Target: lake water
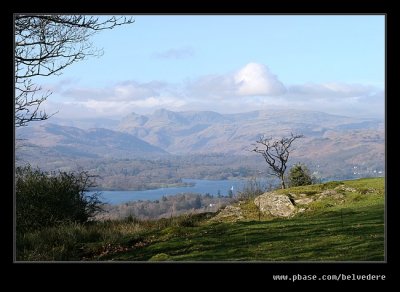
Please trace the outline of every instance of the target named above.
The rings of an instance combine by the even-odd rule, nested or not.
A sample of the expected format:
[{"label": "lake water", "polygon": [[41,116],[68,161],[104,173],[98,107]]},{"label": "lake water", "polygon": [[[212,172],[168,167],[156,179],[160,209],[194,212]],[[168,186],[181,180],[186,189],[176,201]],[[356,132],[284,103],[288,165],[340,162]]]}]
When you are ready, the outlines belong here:
[{"label": "lake water", "polygon": [[183,182],[194,183],[194,186],[181,187],[163,188],[141,191],[101,191],[101,195],[100,198],[103,202],[111,204],[119,204],[130,201],[147,200],[159,200],[163,196],[175,195],[181,193],[198,193],[203,195],[208,193],[215,196],[219,194],[224,196],[228,195],[233,186],[233,194],[235,194],[242,189],[246,182],[245,180],[205,180],[187,179],[183,179]]}]

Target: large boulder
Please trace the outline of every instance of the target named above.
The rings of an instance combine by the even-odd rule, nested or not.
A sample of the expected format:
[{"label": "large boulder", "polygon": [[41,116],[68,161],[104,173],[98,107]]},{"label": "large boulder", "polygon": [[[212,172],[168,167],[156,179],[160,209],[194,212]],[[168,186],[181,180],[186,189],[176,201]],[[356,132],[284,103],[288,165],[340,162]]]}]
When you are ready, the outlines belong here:
[{"label": "large boulder", "polygon": [[274,192],[268,192],[255,198],[254,203],[260,208],[261,212],[269,214],[276,217],[290,217],[296,213],[296,208],[288,196],[283,194],[278,194]]}]

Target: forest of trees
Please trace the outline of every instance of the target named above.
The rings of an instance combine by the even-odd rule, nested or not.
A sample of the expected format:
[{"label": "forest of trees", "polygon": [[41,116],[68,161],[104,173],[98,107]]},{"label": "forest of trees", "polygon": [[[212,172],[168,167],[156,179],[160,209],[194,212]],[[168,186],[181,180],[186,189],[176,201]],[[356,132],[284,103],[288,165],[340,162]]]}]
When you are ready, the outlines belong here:
[{"label": "forest of trees", "polygon": [[215,212],[226,205],[234,201],[236,199],[225,196],[215,196],[208,194],[204,195],[188,193],[171,196],[163,196],[160,200],[150,201],[151,200],[129,202],[117,205],[103,205],[104,212],[99,213],[96,217],[96,219],[100,220],[125,218],[131,216],[138,219],[152,219],[167,218],[189,213],[190,214],[209,212]]}]

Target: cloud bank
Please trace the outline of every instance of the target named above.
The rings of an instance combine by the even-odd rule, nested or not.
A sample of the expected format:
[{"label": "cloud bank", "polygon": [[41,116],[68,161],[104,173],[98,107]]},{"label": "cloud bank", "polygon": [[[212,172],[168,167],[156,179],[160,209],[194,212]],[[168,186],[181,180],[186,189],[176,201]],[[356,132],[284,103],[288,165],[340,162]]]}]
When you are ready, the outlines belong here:
[{"label": "cloud bank", "polygon": [[[284,84],[266,65],[252,62],[235,71],[224,74],[205,75],[193,80],[188,80],[179,84],[173,84],[157,81],[142,83],[132,80],[125,81],[103,87],[86,87],[78,86],[76,82],[61,82],[57,85],[49,87],[59,97],[59,101],[49,99],[46,105],[48,112],[59,111],[58,116],[74,118],[83,117],[108,117],[119,118],[131,112],[142,113],[148,113],[160,108],[164,108],[175,111],[186,110],[210,110],[225,113],[241,112],[255,110],[264,110],[276,107],[282,107],[322,111],[329,113],[353,116],[366,116],[383,117],[384,111],[384,91],[371,85],[353,84],[334,82],[326,83]],[[170,53],[172,57],[176,53]]]},{"label": "cloud bank", "polygon": [[189,81],[186,85],[186,91],[192,96],[196,97],[201,96],[207,98],[214,98],[219,99],[240,97],[253,96],[267,96],[280,95],[286,92],[285,86],[278,80],[277,76],[271,73],[266,65],[255,63],[249,63],[239,70],[223,75],[209,75],[203,76],[193,81]]}]

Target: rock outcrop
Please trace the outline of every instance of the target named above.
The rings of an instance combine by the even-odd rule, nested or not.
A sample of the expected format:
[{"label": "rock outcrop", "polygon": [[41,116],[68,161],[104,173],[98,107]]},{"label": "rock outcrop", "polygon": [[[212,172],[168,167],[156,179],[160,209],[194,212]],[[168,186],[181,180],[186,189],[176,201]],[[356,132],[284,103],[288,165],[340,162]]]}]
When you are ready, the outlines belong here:
[{"label": "rock outcrop", "polygon": [[313,202],[314,200],[315,199],[308,197],[304,197],[306,198],[295,199],[295,204],[298,205],[307,205]]},{"label": "rock outcrop", "polygon": [[[295,216],[296,214],[305,212],[309,210],[313,210],[315,206],[320,209],[318,204],[314,206],[313,203],[315,202],[327,200],[327,204],[332,205],[341,204],[345,202],[346,193],[353,193],[359,191],[356,189],[343,184],[331,189],[320,189],[316,188],[312,189],[305,189],[306,193],[298,193],[290,189],[286,190],[278,190],[265,193],[255,198],[253,202],[260,210],[264,214],[274,217],[289,218]],[[239,202],[235,205],[228,205],[217,214],[211,221],[227,221],[234,222],[248,218],[247,211],[242,210],[241,204],[244,202]],[[372,193],[374,189],[367,189],[363,190],[365,194]]]},{"label": "rock outcrop", "polygon": [[319,201],[327,198],[335,200],[339,204],[344,203],[344,196],[341,192],[345,191],[348,192],[355,192],[356,190],[352,188],[342,185],[334,189],[330,189],[322,191],[323,192],[308,195],[303,193],[299,194],[292,193],[280,194],[276,192],[268,192],[261,195],[255,198],[254,202],[256,206],[260,208],[261,212],[271,215],[275,217],[290,217],[298,213],[306,211],[308,207],[306,206],[315,201]]},{"label": "rock outcrop", "polygon": [[264,194],[257,197],[254,202],[260,209],[264,213],[268,213],[273,216],[278,217],[290,217],[296,213],[296,208],[293,204],[288,195],[278,194],[274,192],[269,192]]},{"label": "rock outcrop", "polygon": [[223,209],[214,217],[209,221],[236,221],[240,220],[244,218],[242,212],[241,208],[236,206],[228,205]]}]

